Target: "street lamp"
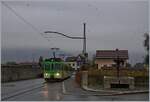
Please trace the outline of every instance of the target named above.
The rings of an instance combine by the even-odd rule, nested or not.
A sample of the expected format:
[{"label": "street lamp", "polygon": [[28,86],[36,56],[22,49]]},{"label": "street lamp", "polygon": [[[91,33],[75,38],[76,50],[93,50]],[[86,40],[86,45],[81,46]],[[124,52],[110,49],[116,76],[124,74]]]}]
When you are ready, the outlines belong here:
[{"label": "street lamp", "polygon": [[56,58],[55,51],[59,50],[59,48],[51,48],[52,52],[53,50],[53,54],[54,60]]}]

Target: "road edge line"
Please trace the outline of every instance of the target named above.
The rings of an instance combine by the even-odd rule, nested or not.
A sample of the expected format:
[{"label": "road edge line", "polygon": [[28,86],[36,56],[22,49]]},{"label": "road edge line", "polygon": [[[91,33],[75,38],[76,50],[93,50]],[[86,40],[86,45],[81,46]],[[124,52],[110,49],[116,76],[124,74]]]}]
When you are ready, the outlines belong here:
[{"label": "road edge line", "polygon": [[66,91],[64,82],[62,82],[62,90],[63,94],[66,94]]}]

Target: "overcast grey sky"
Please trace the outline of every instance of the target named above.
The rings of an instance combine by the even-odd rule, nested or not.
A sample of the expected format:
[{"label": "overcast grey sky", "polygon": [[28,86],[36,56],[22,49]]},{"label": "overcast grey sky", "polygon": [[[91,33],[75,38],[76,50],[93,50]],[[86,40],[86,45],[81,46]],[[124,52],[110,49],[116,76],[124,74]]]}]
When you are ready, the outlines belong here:
[{"label": "overcast grey sky", "polygon": [[[4,2],[9,6],[16,12],[37,28],[41,33],[48,30],[61,32],[67,34],[71,36],[83,36],[83,22],[86,22],[87,46],[87,51],[93,51],[107,49],[114,49],[116,48],[129,50],[129,52],[137,52],[144,53],[143,41],[144,39],[143,34],[148,31],[148,0],[111,0],[107,0],[107,2],[100,0],[86,0],[88,1],[83,0],[79,1],[80,0],[54,0],[44,1],[40,0],[36,1],[10,1]],[[75,40],[67,39],[55,34],[43,35],[46,37],[51,37],[48,41],[39,34],[28,25],[20,19],[11,11],[2,4],[2,48],[45,48],[58,47],[63,50],[70,51],[82,51],[82,40]]]}]

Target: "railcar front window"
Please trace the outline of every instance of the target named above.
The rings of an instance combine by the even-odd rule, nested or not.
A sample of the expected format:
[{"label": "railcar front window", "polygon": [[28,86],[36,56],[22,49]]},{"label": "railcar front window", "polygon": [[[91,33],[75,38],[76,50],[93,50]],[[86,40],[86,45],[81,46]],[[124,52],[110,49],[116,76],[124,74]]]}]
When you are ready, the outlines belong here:
[{"label": "railcar front window", "polygon": [[56,70],[56,64],[57,63],[53,64],[53,70]]},{"label": "railcar front window", "polygon": [[51,70],[51,62],[49,65],[49,70]]},{"label": "railcar front window", "polygon": [[51,70],[53,70],[54,66],[53,62],[51,65]]},{"label": "railcar front window", "polygon": [[55,66],[55,70],[58,70],[58,67],[56,62]]},{"label": "railcar front window", "polygon": [[47,63],[46,65],[46,70],[50,69],[49,68],[49,65]]},{"label": "railcar front window", "polygon": [[57,70],[60,70],[60,64],[56,64],[57,66]]}]

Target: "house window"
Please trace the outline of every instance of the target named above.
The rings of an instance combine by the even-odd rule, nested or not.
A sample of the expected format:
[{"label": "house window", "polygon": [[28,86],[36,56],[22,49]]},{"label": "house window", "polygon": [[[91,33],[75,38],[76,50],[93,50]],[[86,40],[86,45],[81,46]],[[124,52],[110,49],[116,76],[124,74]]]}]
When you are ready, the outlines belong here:
[{"label": "house window", "polygon": [[74,62],[72,65],[73,66],[75,66]]},{"label": "house window", "polygon": [[96,68],[98,68],[98,64],[96,64]]},{"label": "house window", "polygon": [[81,64],[81,62],[77,62],[77,66],[80,66]]},{"label": "house window", "polygon": [[107,67],[111,67],[111,65],[109,64],[107,64]]}]

